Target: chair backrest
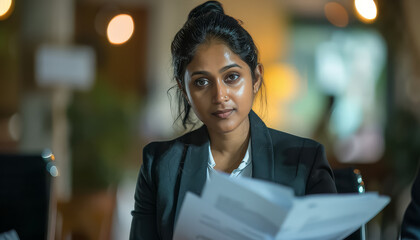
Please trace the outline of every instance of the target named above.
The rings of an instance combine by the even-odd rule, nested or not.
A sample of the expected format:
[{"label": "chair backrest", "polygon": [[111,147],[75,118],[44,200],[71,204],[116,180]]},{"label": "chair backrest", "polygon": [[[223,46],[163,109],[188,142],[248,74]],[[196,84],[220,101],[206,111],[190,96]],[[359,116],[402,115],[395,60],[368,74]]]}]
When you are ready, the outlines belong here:
[{"label": "chair backrest", "polygon": [[0,154],[0,233],[14,229],[21,240],[30,239],[47,239],[49,206],[51,182],[51,176],[48,170],[48,161],[40,155],[10,155]]},{"label": "chair backrest", "polygon": [[[365,192],[365,186],[362,178],[361,173],[358,169],[352,168],[342,168],[340,169],[334,169],[333,171],[336,185],[338,193],[357,193],[361,194]],[[365,240],[366,236],[365,225],[362,225],[359,229],[347,237],[346,240]]]}]

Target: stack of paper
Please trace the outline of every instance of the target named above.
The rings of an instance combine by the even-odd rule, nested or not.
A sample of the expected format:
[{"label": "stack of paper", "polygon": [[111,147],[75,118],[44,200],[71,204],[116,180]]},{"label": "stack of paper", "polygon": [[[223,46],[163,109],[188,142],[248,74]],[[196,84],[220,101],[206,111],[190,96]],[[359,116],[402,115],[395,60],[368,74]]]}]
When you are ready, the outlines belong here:
[{"label": "stack of paper", "polygon": [[209,240],[208,239],[221,240],[274,239],[278,240],[285,239],[290,240],[297,239],[342,239],[349,235],[376,215],[389,203],[390,199],[386,196],[381,196],[376,193],[352,194],[326,194],[310,195],[302,197],[295,197],[291,188],[260,180],[248,178],[230,178],[222,174],[216,174],[206,183],[201,198],[188,192],[184,200],[174,233],[174,240],[195,239]]}]

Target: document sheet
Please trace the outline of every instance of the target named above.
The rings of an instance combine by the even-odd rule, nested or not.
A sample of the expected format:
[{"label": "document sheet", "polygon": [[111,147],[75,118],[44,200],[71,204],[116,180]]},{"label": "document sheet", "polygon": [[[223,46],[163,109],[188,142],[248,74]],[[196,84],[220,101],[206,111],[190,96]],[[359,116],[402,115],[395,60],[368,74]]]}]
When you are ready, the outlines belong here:
[{"label": "document sheet", "polygon": [[374,217],[389,203],[390,199],[386,196],[381,196],[376,193],[352,194],[323,194],[295,197],[291,188],[266,181],[248,178],[230,178],[223,173],[213,175],[211,181],[207,181],[203,190],[201,197],[188,192],[182,204],[180,213],[174,230],[174,240],[196,239],[209,240],[235,240],[268,239],[283,240],[320,239],[343,239]]}]

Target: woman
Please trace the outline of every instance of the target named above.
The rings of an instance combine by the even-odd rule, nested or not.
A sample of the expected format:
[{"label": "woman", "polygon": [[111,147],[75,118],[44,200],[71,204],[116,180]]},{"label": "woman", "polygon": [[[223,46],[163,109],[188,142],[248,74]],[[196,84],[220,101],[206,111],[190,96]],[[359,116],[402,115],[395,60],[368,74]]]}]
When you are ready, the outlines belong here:
[{"label": "woman", "polygon": [[191,11],[185,24],[175,37],[171,46],[173,61],[174,77],[177,82],[182,104],[181,110],[184,127],[190,122],[189,115],[191,108],[204,125],[198,129],[171,141],[150,143],[143,149],[143,164],[140,171],[135,196],[135,208],[132,213],[133,217],[130,239],[172,239],[173,231],[185,194],[189,191],[200,195],[204,184],[216,170],[230,173],[232,177],[245,176],[267,180],[292,187],[297,195],[336,192],[333,175],[326,159],[322,145],[312,140],[302,138],[267,128],[261,119],[251,110],[253,101],[263,83],[263,67],[258,62],[258,52],[252,38],[237,20],[224,14],[221,4],[215,1],[209,1],[197,7]]},{"label": "woman", "polygon": [[402,224],[401,229],[401,236],[400,236],[402,240],[415,239],[420,239],[420,168],[417,173],[416,177],[413,183],[411,191],[411,201],[406,210],[404,215]]}]

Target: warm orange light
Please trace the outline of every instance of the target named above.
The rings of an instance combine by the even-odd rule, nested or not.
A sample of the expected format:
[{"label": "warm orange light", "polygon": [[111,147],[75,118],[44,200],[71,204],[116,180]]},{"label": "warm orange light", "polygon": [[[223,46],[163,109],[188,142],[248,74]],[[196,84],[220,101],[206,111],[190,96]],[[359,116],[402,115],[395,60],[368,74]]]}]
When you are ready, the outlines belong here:
[{"label": "warm orange light", "polygon": [[276,99],[280,101],[286,102],[292,100],[296,95],[298,88],[298,77],[296,71],[293,66],[286,64],[279,63],[273,64],[268,66],[265,70],[265,74],[264,78],[267,88],[267,94]]},{"label": "warm orange light", "polygon": [[280,127],[283,123],[284,117],[288,103],[292,101],[298,94],[301,86],[299,84],[299,77],[295,68],[291,65],[280,63],[274,63],[265,68],[264,76],[265,88],[266,86],[267,102],[266,109],[261,109],[261,104],[258,97],[253,107],[256,112],[261,114],[269,127]]},{"label": "warm orange light", "polygon": [[122,44],[128,41],[131,37],[134,31],[134,22],[131,16],[127,14],[120,14],[116,16],[109,22],[107,30],[107,36],[110,43],[118,45]]},{"label": "warm orange light", "polygon": [[326,18],[334,25],[338,27],[345,27],[347,26],[349,21],[349,17],[347,12],[345,8],[340,4],[336,2],[329,2],[324,6],[324,10]]},{"label": "warm orange light", "polygon": [[374,1],[372,0],[355,0],[355,7],[357,11],[357,12],[360,16],[362,21],[366,21],[369,22],[374,20],[377,16],[377,7]]},{"label": "warm orange light", "polygon": [[13,0],[0,0],[0,20],[6,19],[11,13],[13,8]]}]

